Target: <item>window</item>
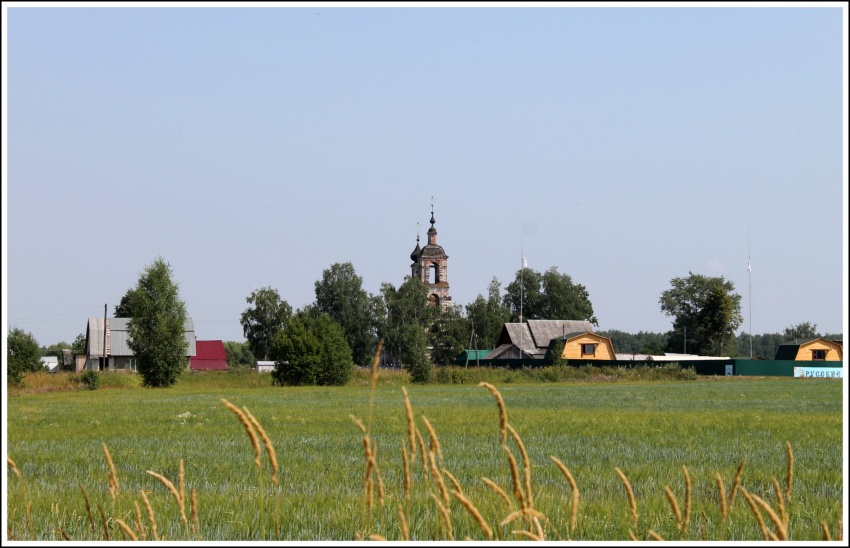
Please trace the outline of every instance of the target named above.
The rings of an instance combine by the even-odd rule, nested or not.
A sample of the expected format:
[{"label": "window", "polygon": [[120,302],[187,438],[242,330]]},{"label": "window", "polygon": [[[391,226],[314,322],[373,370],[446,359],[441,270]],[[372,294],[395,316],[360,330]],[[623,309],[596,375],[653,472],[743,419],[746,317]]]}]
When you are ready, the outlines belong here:
[{"label": "window", "polygon": [[825,360],[827,351],[824,349],[816,349],[812,350],[812,360]]},{"label": "window", "polygon": [[130,370],[135,371],[137,371],[137,360],[134,358],[130,358],[129,362],[130,368]]},{"label": "window", "polygon": [[582,356],[588,355],[590,356],[594,356],[595,354],[595,350],[596,344],[582,344],[581,347],[581,352]]}]

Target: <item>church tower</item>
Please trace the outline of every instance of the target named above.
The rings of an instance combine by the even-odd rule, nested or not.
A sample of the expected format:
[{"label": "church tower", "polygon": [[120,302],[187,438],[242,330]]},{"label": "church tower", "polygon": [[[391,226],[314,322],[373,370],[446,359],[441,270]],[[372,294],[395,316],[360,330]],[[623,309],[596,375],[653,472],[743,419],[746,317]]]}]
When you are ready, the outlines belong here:
[{"label": "church tower", "polygon": [[451,306],[451,297],[449,293],[449,285],[447,279],[447,261],[448,257],[442,247],[437,244],[437,231],[435,227],[433,204],[430,222],[431,226],[427,232],[428,242],[424,247],[420,248],[418,234],[416,246],[410,257],[413,262],[411,266],[411,276],[420,279],[428,289],[429,302],[435,306],[446,308]]}]

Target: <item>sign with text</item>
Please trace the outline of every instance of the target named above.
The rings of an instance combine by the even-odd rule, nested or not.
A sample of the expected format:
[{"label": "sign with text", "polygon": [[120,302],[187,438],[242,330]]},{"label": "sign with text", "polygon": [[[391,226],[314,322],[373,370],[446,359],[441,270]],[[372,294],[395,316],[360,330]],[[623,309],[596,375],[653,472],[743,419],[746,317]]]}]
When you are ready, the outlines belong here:
[{"label": "sign with text", "polygon": [[817,378],[843,378],[843,368],[806,367],[794,367],[794,377]]}]

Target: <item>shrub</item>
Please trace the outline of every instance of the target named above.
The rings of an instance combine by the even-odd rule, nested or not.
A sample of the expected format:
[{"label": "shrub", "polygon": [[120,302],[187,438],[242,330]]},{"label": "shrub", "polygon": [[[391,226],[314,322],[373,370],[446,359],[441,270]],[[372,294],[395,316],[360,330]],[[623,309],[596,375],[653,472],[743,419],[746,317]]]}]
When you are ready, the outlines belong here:
[{"label": "shrub", "polygon": [[98,371],[94,370],[85,370],[80,376],[80,381],[84,386],[90,390],[95,390],[99,388],[100,382],[100,377]]}]

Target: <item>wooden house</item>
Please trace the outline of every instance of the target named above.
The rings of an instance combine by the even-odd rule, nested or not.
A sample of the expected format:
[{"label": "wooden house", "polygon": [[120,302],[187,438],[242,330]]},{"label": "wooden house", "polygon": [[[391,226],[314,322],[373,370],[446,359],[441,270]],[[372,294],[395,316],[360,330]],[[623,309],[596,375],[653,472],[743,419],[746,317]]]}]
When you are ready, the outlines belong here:
[{"label": "wooden house", "polygon": [[562,337],[568,333],[585,332],[592,332],[593,326],[591,322],[580,320],[530,320],[522,323],[505,323],[494,350],[487,355],[484,359],[518,359],[523,358],[544,359],[551,341]]},{"label": "wooden house", "polygon": [[189,368],[194,371],[217,370],[227,370],[228,368],[226,351],[221,340],[210,340],[206,341],[196,340],[196,355],[191,357],[189,363]]},{"label": "wooden house", "polygon": [[[117,369],[137,371],[137,362],[129,345],[130,336],[128,328],[129,318],[109,318],[105,321],[105,318],[89,318],[86,333],[86,359],[82,364],[82,368],[96,370]],[[187,359],[196,355],[196,337],[192,318],[186,318],[184,325],[184,331],[187,347]],[[77,370],[81,370],[81,362],[77,360]]]},{"label": "wooden house", "polygon": [[611,340],[606,337],[589,332],[575,332],[566,334],[561,338],[564,342],[562,357],[568,360],[617,360]]},{"label": "wooden house", "polygon": [[842,341],[832,341],[822,338],[814,338],[812,339],[798,339],[782,344],[778,347],[775,359],[780,360],[809,361],[843,361]]}]

